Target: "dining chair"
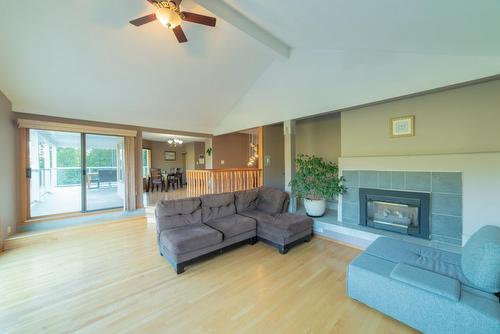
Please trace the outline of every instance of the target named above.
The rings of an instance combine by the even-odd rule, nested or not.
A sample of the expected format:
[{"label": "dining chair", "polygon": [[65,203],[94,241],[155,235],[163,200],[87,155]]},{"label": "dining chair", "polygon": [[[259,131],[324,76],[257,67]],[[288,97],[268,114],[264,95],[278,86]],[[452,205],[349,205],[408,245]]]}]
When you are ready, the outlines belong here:
[{"label": "dining chair", "polygon": [[160,169],[155,168],[151,168],[150,171],[150,176],[151,174],[150,181],[151,191],[154,191],[154,187],[156,186],[157,192],[160,187],[160,191],[163,191],[165,186],[163,177]]}]

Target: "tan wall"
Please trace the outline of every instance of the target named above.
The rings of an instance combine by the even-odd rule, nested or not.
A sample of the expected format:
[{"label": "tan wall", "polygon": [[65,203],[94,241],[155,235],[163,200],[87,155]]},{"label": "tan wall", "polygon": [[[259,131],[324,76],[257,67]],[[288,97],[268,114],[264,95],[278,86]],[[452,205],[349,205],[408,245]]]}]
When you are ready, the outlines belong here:
[{"label": "tan wall", "polygon": [[[500,152],[500,80],[488,82],[441,92],[343,112],[341,116],[342,130],[342,156],[347,157],[454,153],[493,152]],[[391,118],[405,115],[415,115],[415,125],[416,133],[415,137],[397,138],[389,138],[389,122]]]},{"label": "tan wall", "polygon": [[[152,153],[152,168],[157,168],[168,171],[172,168],[184,168],[183,163],[183,159],[182,154],[186,151],[184,145],[179,145],[176,147],[172,147],[167,144],[169,143],[152,141],[151,149]],[[176,157],[176,161],[165,161],[164,156],[164,151],[173,151],[177,152]]]},{"label": "tan wall", "polygon": [[205,163],[199,163],[199,157],[202,156],[205,160],[205,143],[203,142],[195,142],[194,145],[194,149],[195,169],[205,169]]},{"label": "tan wall", "polygon": [[[500,175],[500,80],[496,80],[437,93],[410,98],[379,105],[343,112],[341,116],[342,132],[342,157],[338,160],[341,170],[388,170],[411,171],[457,171],[463,173],[463,243],[482,226],[490,224],[500,226],[495,209],[499,199]],[[405,115],[415,115],[416,133],[415,137],[398,138],[392,139],[389,135],[389,122],[390,118]]]},{"label": "tan wall", "polygon": [[337,113],[329,115],[296,121],[296,135],[295,139],[296,143],[296,153],[301,154],[314,155],[336,163],[341,155],[341,122],[340,113]]},{"label": "tan wall", "polygon": [[200,154],[204,154],[205,148],[205,143],[203,142],[191,142],[185,144],[185,148],[186,156],[185,154],[186,162],[186,170],[205,169],[205,164],[199,164],[199,156]]},{"label": "tan wall", "polygon": [[194,142],[190,142],[192,143],[186,143],[185,146],[186,156],[185,154],[186,164],[186,170],[194,170],[195,168],[195,153]]},{"label": "tan wall", "polygon": [[19,191],[18,193],[19,174],[16,167],[19,159],[18,150],[18,133],[13,118],[11,102],[0,92],[0,155],[1,159],[0,164],[0,175],[2,175],[2,180],[0,186],[0,250],[3,250],[3,243],[8,234],[8,228],[11,227],[11,233],[15,233],[15,228],[19,215]]},{"label": "tan wall", "polygon": [[[225,134],[227,135],[215,136],[212,138],[213,158],[213,169],[228,168],[240,168],[247,167],[248,159],[249,135],[240,133]],[[224,164],[221,162],[224,161]]]},{"label": "tan wall", "polygon": [[[284,139],[283,124],[277,124],[263,127],[263,150],[264,162],[263,166],[264,180],[264,185],[270,187],[281,189],[284,189]],[[267,157],[269,157],[269,164],[265,162]]]}]

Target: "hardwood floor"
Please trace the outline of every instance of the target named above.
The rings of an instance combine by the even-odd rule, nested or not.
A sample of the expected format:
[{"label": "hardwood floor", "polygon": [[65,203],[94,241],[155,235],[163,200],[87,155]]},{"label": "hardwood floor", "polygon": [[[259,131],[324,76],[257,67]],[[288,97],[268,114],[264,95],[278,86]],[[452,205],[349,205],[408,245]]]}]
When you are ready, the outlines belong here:
[{"label": "hardwood floor", "polygon": [[0,253],[0,333],[245,333],[414,333],[412,329],[348,298],[345,289],[345,269],[349,261],[358,254],[358,250],[318,238],[292,249],[287,255],[281,255],[273,248],[262,243],[245,246],[188,267],[184,274],[177,276],[167,262],[158,254],[154,224],[146,223],[145,217],[140,219],[96,225],[78,229],[60,238],[56,235],[44,242]]}]

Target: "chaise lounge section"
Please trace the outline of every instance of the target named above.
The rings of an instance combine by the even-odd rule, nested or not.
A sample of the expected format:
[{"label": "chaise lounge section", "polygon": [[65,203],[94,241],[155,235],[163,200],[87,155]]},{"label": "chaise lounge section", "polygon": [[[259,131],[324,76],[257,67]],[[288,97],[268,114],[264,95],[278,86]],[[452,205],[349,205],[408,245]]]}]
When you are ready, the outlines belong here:
[{"label": "chaise lounge section", "polygon": [[308,217],[286,213],[289,201],[288,194],[280,190],[263,187],[234,193],[225,193],[178,200],[160,201],[157,205],[155,212],[157,223],[157,239],[161,255],[165,257],[172,265],[178,274],[182,273],[187,265],[204,257],[210,256],[241,244],[253,244],[258,240],[264,241],[278,248],[281,254],[285,254],[291,246],[311,239],[313,220]]},{"label": "chaise lounge section", "polygon": [[427,333],[500,333],[500,306],[498,298],[495,294],[500,291],[500,228],[493,226],[486,226],[479,230],[467,243],[461,255],[400,240],[382,237],[376,240],[359,256],[349,265],[347,275],[347,289],[350,297],[378,310],[420,331]]}]

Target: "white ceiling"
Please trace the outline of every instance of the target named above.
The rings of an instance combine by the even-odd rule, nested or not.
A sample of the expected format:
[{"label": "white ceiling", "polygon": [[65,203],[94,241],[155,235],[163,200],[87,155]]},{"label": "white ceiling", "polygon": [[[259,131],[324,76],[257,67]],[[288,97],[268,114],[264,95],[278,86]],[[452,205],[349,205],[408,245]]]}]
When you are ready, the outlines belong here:
[{"label": "white ceiling", "polygon": [[[137,28],[128,24],[128,20],[153,12],[152,7],[145,0],[71,1],[48,0],[40,2],[0,1],[0,88],[12,102],[15,111],[179,130],[218,133],[233,131],[293,118],[306,116],[488,76],[500,73],[500,2],[495,0],[472,1],[443,0],[439,1],[363,0],[273,0],[224,1],[292,48],[291,58],[283,59],[219,17],[215,29],[188,23],[182,25],[190,42],[180,46],[172,34],[155,22]],[[211,15],[191,0],[183,0],[183,9]]]},{"label": "white ceiling", "polygon": [[[155,21],[138,28],[127,22],[132,19],[154,12],[154,7],[144,0],[99,0],[69,1],[48,0],[27,2],[13,1],[0,1],[0,88],[12,102],[14,111],[169,129],[211,133],[220,120],[249,88],[266,67],[270,65],[272,58],[267,51],[256,46],[255,41],[221,20],[212,28],[186,22],[182,25],[189,41],[181,46],[171,32]],[[210,14],[190,0],[184,0],[183,9],[203,14]]]},{"label": "white ceiling", "polygon": [[177,135],[165,133],[163,133],[143,132],[142,137],[146,140],[162,142],[166,142],[168,139],[175,138],[183,140],[184,143],[195,142],[204,142],[206,141],[204,140],[208,138],[201,137],[189,136],[181,135]]}]

